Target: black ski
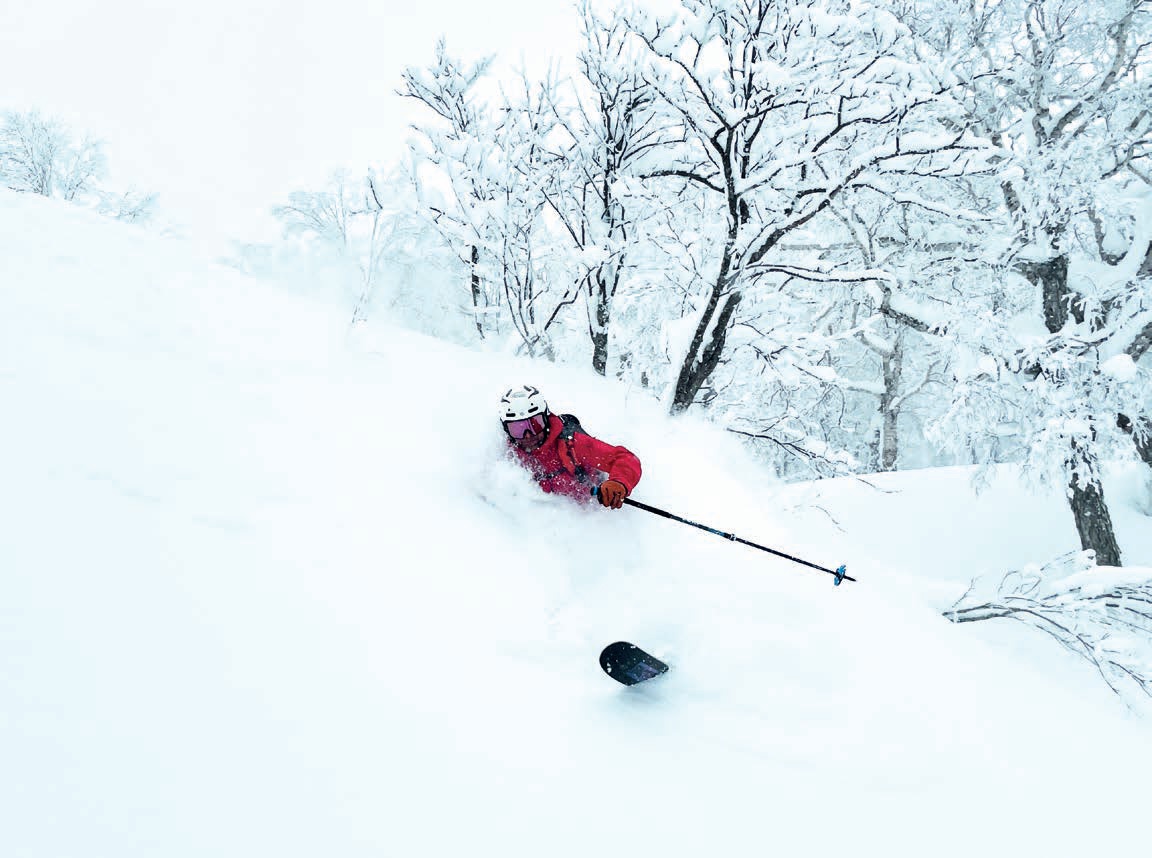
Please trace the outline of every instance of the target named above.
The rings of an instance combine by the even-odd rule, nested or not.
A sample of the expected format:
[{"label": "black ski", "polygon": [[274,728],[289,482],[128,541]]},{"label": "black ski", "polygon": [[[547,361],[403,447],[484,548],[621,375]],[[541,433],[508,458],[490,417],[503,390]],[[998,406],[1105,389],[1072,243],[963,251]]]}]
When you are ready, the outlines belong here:
[{"label": "black ski", "polygon": [[600,664],[605,673],[617,681],[629,686],[654,678],[668,671],[668,665],[631,643],[620,641],[606,646],[600,655]]}]

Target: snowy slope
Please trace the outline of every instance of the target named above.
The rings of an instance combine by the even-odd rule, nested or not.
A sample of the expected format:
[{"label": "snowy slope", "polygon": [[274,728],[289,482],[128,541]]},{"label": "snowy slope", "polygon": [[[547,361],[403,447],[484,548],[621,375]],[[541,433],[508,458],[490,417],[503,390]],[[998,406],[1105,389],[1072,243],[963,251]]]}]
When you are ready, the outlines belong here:
[{"label": "snowy slope", "polygon": [[[1049,558],[1075,545],[1060,499],[1025,497],[1007,476],[976,500],[962,470],[933,471],[781,487],[713,427],[665,418],[658,402],[583,372],[465,351],[385,325],[350,336],[342,313],[198,260],[184,248],[54,202],[0,192],[0,751],[0,855],[59,856],[791,855],[1057,855],[1148,850],[1146,773],[1152,763],[1152,725],[1130,715],[1089,671],[1029,630],[949,624],[938,613],[973,575]],[[492,402],[506,385],[532,380],[594,432],[638,451],[646,467],[638,498],[831,566],[845,561],[860,583],[833,588],[829,577],[631,509],[611,513],[541,496],[501,455]],[[637,641],[673,664],[673,673],[651,685],[626,690],[599,673],[596,652],[618,637]],[[1130,562],[1152,563],[1145,487],[1127,476],[1119,481],[1121,543]]]}]

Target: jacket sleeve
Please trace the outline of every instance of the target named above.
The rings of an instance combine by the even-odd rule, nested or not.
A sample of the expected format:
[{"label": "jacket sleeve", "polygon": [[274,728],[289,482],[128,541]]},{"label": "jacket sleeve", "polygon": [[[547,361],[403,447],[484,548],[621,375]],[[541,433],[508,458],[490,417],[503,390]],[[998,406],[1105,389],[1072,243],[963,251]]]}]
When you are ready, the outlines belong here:
[{"label": "jacket sleeve", "polygon": [[640,479],[642,471],[639,458],[625,447],[610,445],[590,435],[578,434],[573,439],[572,450],[577,463],[590,471],[597,470],[607,473],[608,478],[622,483],[630,495]]}]

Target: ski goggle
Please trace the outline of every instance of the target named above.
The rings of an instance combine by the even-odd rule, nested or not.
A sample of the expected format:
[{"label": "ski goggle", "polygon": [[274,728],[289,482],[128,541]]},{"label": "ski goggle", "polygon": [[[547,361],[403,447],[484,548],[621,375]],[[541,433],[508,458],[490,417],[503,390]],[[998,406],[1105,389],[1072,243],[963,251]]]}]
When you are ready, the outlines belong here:
[{"label": "ski goggle", "polygon": [[505,422],[504,426],[507,433],[515,440],[520,440],[529,435],[537,435],[543,433],[547,427],[547,417],[544,413],[524,419]]}]

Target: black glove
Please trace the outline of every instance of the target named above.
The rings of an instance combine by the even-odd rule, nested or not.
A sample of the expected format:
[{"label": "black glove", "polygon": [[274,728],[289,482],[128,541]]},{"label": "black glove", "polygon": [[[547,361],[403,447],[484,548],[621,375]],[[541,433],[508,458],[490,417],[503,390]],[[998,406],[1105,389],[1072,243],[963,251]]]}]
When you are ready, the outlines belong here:
[{"label": "black glove", "polygon": [[601,483],[598,489],[598,496],[602,505],[615,509],[621,508],[627,493],[626,487],[619,481],[610,479]]}]

